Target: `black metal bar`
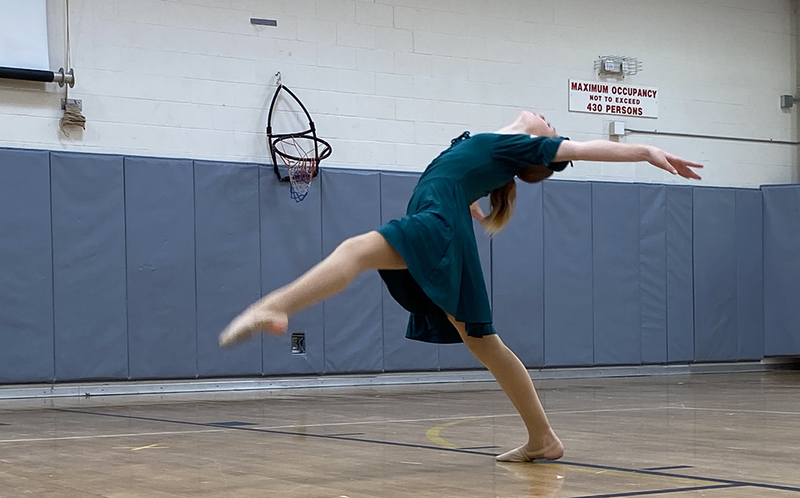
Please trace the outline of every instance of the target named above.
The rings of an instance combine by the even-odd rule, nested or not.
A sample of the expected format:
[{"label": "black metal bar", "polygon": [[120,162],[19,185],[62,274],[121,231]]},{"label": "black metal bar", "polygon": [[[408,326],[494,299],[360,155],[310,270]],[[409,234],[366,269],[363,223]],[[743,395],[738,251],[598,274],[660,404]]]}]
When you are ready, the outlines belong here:
[{"label": "black metal bar", "polygon": [[761,139],[713,135],[691,134],[686,133],[666,132],[654,130],[625,129],[626,133],[637,134],[659,135],[666,136],[709,139],[755,143],[790,145],[800,145],[800,142],[796,141],[790,141],[766,139]]},{"label": "black metal bar", "polygon": [[32,81],[43,82],[53,82],[55,79],[55,74],[51,71],[37,70],[17,68],[5,67],[0,66],[0,78],[8,79]]}]

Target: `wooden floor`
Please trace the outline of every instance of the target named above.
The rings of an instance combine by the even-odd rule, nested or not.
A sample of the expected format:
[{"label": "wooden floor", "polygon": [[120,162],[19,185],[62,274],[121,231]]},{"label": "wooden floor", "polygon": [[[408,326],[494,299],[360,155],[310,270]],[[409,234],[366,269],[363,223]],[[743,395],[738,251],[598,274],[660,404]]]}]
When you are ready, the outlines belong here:
[{"label": "wooden floor", "polygon": [[350,389],[170,397],[111,397],[56,401],[0,402],[0,497],[173,497],[177,496],[296,497],[641,497],[800,497],[800,371],[777,371],[764,373],[544,381],[536,383],[553,425],[567,447],[565,458],[559,463],[497,464],[492,455],[523,443],[523,425],[509,402],[495,384]]}]

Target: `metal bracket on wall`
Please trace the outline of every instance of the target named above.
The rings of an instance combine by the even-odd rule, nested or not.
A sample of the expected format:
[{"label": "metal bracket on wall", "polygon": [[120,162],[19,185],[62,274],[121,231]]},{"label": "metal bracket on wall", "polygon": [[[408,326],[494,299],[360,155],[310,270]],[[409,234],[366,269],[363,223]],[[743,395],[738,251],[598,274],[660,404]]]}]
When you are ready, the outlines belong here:
[{"label": "metal bracket on wall", "polygon": [[255,25],[268,26],[276,27],[277,25],[277,21],[278,20],[268,19],[251,18],[250,20],[251,24]]},{"label": "metal bracket on wall", "polygon": [[62,98],[61,101],[61,109],[64,110],[66,109],[66,105],[67,103],[75,105],[79,108],[80,111],[82,111],[82,100],[78,99],[68,99]]}]

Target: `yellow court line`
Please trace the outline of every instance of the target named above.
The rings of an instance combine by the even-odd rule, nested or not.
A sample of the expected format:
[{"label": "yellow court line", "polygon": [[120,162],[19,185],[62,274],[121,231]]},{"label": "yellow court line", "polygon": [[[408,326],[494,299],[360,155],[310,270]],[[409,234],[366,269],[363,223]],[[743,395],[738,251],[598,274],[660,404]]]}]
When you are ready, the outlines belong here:
[{"label": "yellow court line", "polygon": [[113,447],[113,449],[128,449],[132,451],[136,451],[144,449],[164,449],[169,447],[161,446],[161,443],[156,443],[154,444],[138,447]]},{"label": "yellow court line", "polygon": [[157,447],[162,448],[166,448],[160,446],[160,443],[157,443],[153,444],[145,446],[133,448],[131,448],[131,451],[136,451],[144,449],[154,448]]},{"label": "yellow court line", "polygon": [[471,417],[469,418],[464,418],[452,421],[430,428],[426,433],[426,437],[431,441],[443,447],[451,449],[457,449],[458,446],[440,436],[440,432],[447,427],[458,424],[475,420],[483,417]]}]

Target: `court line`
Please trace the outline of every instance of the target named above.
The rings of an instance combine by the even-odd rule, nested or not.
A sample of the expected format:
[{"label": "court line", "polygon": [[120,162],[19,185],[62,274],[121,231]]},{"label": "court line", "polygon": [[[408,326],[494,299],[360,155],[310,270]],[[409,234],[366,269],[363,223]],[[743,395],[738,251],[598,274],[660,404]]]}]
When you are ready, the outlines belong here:
[{"label": "court line", "polygon": [[[519,417],[519,413],[509,413],[507,414],[479,415],[472,416],[466,415],[447,417],[442,417],[411,419],[399,419],[364,421],[344,422],[330,423],[308,424],[299,425],[295,424],[275,426],[260,426],[255,428],[267,429],[269,430],[278,429],[289,429],[301,427],[305,428],[314,427],[381,424],[402,423],[431,422],[441,421],[460,420],[465,418],[476,419],[498,418],[511,417]],[[646,407],[607,409],[580,410],[562,411],[547,411],[548,415],[569,414],[584,414],[606,412],[622,412],[662,410],[675,408],[666,405],[657,407]]]},{"label": "court line", "polygon": [[613,498],[634,497],[650,495],[686,492],[702,490],[720,489],[740,487],[746,487],[746,484],[721,484],[719,485],[700,486],[679,488],[656,490],[633,492],[625,492],[604,494],[588,495],[584,495],[572,498]]},{"label": "court line", "polygon": [[681,405],[673,405],[668,408],[685,410],[698,411],[729,412],[727,413],[746,413],[763,414],[786,415],[800,416],[800,412],[771,411],[765,410],[732,409],[716,408],[688,407]]},{"label": "court line", "polygon": [[[411,419],[397,419],[330,423],[308,424],[300,425],[296,424],[272,426],[256,426],[251,428],[268,430],[289,429],[359,425],[429,422],[459,420],[466,418],[477,419],[515,417],[520,416],[516,413],[487,415],[442,417]],[[79,440],[97,438],[107,438],[183,434],[222,432],[233,428],[230,426],[225,426],[217,423],[204,423],[203,426],[216,427],[217,429],[190,431],[173,431],[142,433],[104,434],[97,435],[53,437],[43,438],[0,439],[0,443],[35,442],[66,440]],[[604,412],[643,411],[668,409],[669,407],[664,406],[660,407],[652,407],[609,409],[547,412],[549,414],[574,414]]]},{"label": "court line", "polygon": [[560,460],[554,463],[571,466],[604,470],[613,470],[639,474],[643,474],[682,478],[684,479],[709,482],[713,482],[723,484],[730,484],[780,490],[796,492],[800,493],[800,487],[765,483],[760,483],[749,481],[742,481],[718,478],[712,478],[701,476],[695,476],[640,469],[627,468],[586,463],[565,461]]},{"label": "court line", "polygon": [[[383,424],[429,422],[456,420],[460,420],[465,418],[476,419],[514,417],[518,417],[517,412],[507,414],[482,415],[467,417],[463,416],[408,419],[401,419],[312,424],[305,424],[301,426],[297,424],[286,425],[251,427],[254,428],[267,430],[290,429],[318,427]],[[612,412],[629,412],[667,410],[691,410],[733,412],[760,413],[787,415],[800,415],[800,412],[788,412],[749,410],[731,410],[707,408],[695,408],[682,405],[666,405],[655,407],[642,407],[578,410],[550,411],[547,415],[572,414],[582,414]],[[165,435],[213,432],[218,432],[231,429],[230,427],[222,426],[218,423],[209,423],[202,426],[217,427],[217,430],[178,431],[157,432],[134,434],[108,434],[85,436],[73,436],[41,438],[8,439],[0,440],[0,443],[7,443],[39,442],[65,440],[79,440],[97,438],[132,437],[139,436]]]},{"label": "court line", "polygon": [[[78,440],[98,438],[107,438],[164,435],[193,434],[230,431],[234,426],[223,426],[218,423],[204,423],[202,426],[217,427],[217,429],[178,431],[171,431],[136,433],[108,434],[35,438],[3,439],[0,443],[11,443],[40,442],[66,440]],[[306,424],[300,425],[296,424],[273,426],[258,426],[250,428],[269,430],[286,429],[297,429],[301,428],[380,424],[425,422],[462,419],[463,417],[444,417],[417,419],[403,419],[376,421]],[[519,416],[515,413],[471,417],[476,419],[481,418],[504,417]]]},{"label": "court line", "polygon": [[168,449],[168,447],[162,446],[160,445],[163,443],[156,443],[154,444],[137,447],[127,448],[133,451],[138,451],[146,449]]},{"label": "court line", "polygon": [[693,466],[685,465],[674,465],[676,466],[656,467],[646,468],[642,470],[660,471],[665,470],[674,470],[688,468],[693,468]]},{"label": "court line", "polygon": [[[774,484],[704,477],[628,468],[559,460],[554,464],[605,470],[611,470],[641,474],[645,474],[702,481],[718,484],[746,486],[761,488],[795,492],[800,493],[800,487]],[[447,448],[436,446],[357,438],[342,436],[332,436],[320,434],[273,430],[242,426],[228,428],[227,430],[307,437],[365,443],[381,444],[391,446],[425,449],[483,456],[496,457],[494,453],[471,450]],[[51,410],[62,412],[114,418],[118,418],[205,427],[211,426],[210,424],[194,422],[128,415],[111,414],[70,409],[56,409]]]},{"label": "court line", "polygon": [[144,436],[170,435],[187,434],[192,434],[222,432],[230,429],[224,429],[191,430],[183,431],[168,431],[141,433],[107,434],[79,436],[69,436],[42,438],[27,438],[0,440],[0,443],[15,443],[38,442],[56,441],[65,440],[79,440],[101,438],[120,438]]},{"label": "court line", "polygon": [[[316,438],[381,444],[393,446],[430,449],[444,451],[450,451],[468,454],[473,454],[483,456],[495,456],[495,454],[491,453],[468,450],[450,449],[437,446],[413,444],[390,441],[386,441],[320,434],[259,428],[255,427],[238,426],[226,428],[225,430],[234,431],[256,432],[260,433],[293,436],[309,437]],[[185,421],[129,415],[124,415],[94,412],[70,409],[62,409],[54,408],[53,411],[116,418],[122,418],[132,420],[140,420],[165,423],[204,427],[218,427],[207,423]]]},{"label": "court line", "polygon": [[458,446],[440,436],[440,432],[447,427],[454,425],[477,420],[477,418],[463,418],[444,423],[433,427],[426,431],[426,438],[432,442],[447,448],[458,448]]},{"label": "court line", "polygon": [[[611,470],[601,470],[585,467],[575,467],[576,471],[597,475],[624,477],[630,479],[634,477],[644,479],[651,481],[669,482],[672,486],[695,486],[707,484],[706,481],[698,479],[690,479],[672,476],[668,477],[659,475],[655,475],[652,473],[640,473],[631,475],[631,471]],[[554,462],[555,466],[559,462]]]}]

